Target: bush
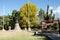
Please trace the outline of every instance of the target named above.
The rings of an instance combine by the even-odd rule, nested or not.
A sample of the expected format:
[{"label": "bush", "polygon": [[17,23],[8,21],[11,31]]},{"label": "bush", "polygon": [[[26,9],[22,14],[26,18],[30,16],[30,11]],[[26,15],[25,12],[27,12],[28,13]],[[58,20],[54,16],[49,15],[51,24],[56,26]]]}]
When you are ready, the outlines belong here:
[{"label": "bush", "polygon": [[57,22],[56,24],[55,22],[53,25],[54,30],[57,30],[58,26]]},{"label": "bush", "polygon": [[9,26],[6,24],[5,23],[4,28],[5,30],[9,30]]},{"label": "bush", "polygon": [[0,30],[2,30],[4,28],[0,26]]},{"label": "bush", "polygon": [[9,24],[11,27],[11,29],[14,29],[15,28],[15,24],[13,20],[10,20]]}]

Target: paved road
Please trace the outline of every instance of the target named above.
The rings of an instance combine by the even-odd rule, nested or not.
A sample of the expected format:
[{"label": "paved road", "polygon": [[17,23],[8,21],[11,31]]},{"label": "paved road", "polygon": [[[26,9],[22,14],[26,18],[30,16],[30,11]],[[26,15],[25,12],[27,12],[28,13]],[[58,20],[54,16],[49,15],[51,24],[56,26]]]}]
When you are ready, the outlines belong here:
[{"label": "paved road", "polygon": [[51,33],[42,33],[45,35],[49,37],[53,40],[60,40],[60,35],[59,34]]}]

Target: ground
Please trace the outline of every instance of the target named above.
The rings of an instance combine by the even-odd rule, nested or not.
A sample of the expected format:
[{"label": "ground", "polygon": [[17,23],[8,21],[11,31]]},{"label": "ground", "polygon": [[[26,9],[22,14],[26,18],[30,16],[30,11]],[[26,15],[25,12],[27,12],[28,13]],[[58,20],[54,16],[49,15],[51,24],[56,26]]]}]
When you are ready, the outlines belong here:
[{"label": "ground", "polygon": [[44,40],[46,38],[43,36],[33,36],[33,33],[32,32],[24,31],[20,31],[14,30],[12,31],[0,31],[0,40]]}]

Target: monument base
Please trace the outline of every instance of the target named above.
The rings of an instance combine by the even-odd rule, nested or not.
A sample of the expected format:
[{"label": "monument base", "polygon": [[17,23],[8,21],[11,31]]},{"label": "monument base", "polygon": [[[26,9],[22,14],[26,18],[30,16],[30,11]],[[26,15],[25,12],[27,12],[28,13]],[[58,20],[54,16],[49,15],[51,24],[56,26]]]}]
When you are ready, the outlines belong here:
[{"label": "monument base", "polygon": [[21,30],[18,22],[17,24],[16,22],[15,26],[15,30]]},{"label": "monument base", "polygon": [[31,31],[31,28],[29,26],[28,31]]},{"label": "monument base", "polygon": [[2,30],[3,31],[5,31],[4,27]]},{"label": "monument base", "polygon": [[11,31],[11,26],[9,26],[9,31]]},{"label": "monument base", "polygon": [[25,31],[27,31],[27,28],[25,28]]}]

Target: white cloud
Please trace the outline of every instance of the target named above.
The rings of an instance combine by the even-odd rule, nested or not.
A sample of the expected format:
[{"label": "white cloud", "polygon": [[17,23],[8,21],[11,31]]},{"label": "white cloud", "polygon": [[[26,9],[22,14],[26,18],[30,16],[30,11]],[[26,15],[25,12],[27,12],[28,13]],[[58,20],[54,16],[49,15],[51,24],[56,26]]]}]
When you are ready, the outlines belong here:
[{"label": "white cloud", "polygon": [[51,10],[53,10],[53,14],[59,14],[60,16],[60,6],[59,6],[55,8],[51,6],[49,6],[49,10],[53,9]]},{"label": "white cloud", "polygon": [[52,9],[54,8],[51,6],[49,6],[50,11]]},{"label": "white cloud", "polygon": [[50,15],[50,10],[54,8],[51,6],[49,6],[49,13]]},{"label": "white cloud", "polygon": [[56,10],[53,10],[53,14],[55,14],[57,19],[60,19],[60,6],[54,9]]},{"label": "white cloud", "polygon": [[60,14],[60,6],[58,7],[54,10],[53,9],[53,13],[57,13]]}]

